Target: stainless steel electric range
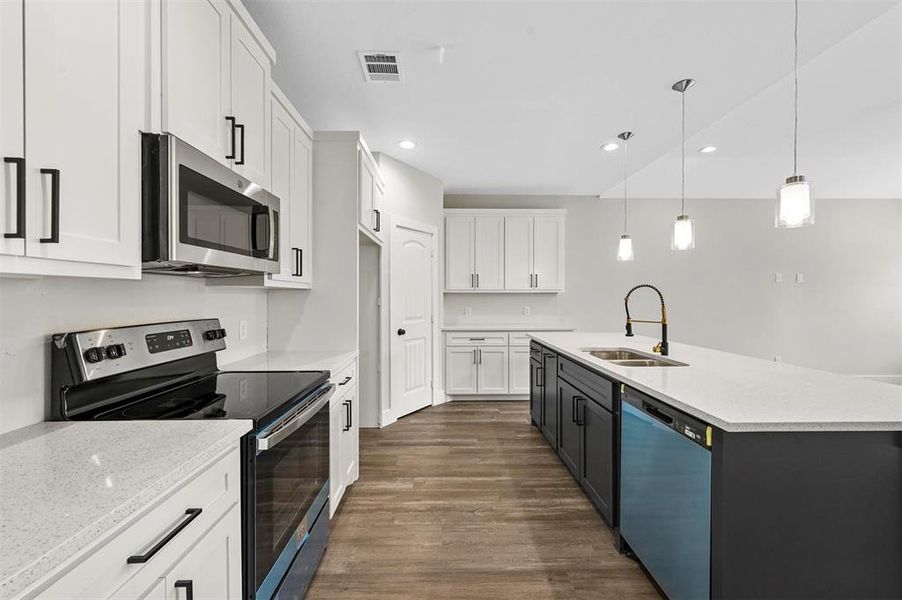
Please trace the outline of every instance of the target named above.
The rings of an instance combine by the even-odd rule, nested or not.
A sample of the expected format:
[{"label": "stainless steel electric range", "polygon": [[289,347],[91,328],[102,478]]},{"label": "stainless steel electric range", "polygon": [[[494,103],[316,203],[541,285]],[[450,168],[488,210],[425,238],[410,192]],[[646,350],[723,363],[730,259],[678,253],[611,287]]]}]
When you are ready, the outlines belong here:
[{"label": "stainless steel electric range", "polygon": [[249,419],[255,426],[242,440],[243,581],[245,599],[302,598],[321,560],[329,534],[329,400],[334,391],[327,371],[289,372],[228,372],[218,370],[215,352],[226,348],[226,333],[217,318],[104,329],[53,335],[51,343],[52,385],[52,417],[59,420]]}]

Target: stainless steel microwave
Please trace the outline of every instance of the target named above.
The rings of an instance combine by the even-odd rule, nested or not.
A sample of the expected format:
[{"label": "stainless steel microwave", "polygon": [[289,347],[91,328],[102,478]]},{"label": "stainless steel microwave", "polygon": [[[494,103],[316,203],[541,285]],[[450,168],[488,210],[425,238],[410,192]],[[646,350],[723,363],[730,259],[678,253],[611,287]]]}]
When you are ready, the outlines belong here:
[{"label": "stainless steel microwave", "polygon": [[142,134],[142,268],[145,272],[212,277],[222,277],[279,272],[279,198],[171,134]]}]

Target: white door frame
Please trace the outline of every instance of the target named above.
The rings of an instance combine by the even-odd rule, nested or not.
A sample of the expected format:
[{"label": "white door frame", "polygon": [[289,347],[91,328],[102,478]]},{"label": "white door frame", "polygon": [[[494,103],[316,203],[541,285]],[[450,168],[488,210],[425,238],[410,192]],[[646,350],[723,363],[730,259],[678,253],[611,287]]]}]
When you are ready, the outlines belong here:
[{"label": "white door frame", "polygon": [[394,234],[395,230],[401,228],[427,234],[431,237],[430,258],[432,274],[431,292],[432,308],[432,349],[430,347],[432,404],[434,406],[445,401],[444,392],[436,387],[436,375],[442,367],[435,364],[440,353],[438,347],[440,342],[439,303],[438,241],[439,231],[438,227],[405,217],[390,215],[387,220],[389,232],[388,263],[387,276],[389,283],[383,289],[383,294],[387,289],[389,296],[385,336],[389,358],[388,363],[388,405],[383,411],[380,426],[384,427],[395,422],[398,417],[397,410],[392,397],[394,371],[391,362],[391,329],[392,325],[391,298],[391,275],[395,265],[391,265],[394,256],[393,247],[396,241]]}]

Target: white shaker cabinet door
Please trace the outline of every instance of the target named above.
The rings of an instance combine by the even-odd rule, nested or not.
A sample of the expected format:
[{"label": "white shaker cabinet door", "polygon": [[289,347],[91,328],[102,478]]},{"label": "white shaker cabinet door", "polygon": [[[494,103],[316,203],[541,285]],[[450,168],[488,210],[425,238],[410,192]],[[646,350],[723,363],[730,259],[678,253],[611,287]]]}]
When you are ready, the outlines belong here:
[{"label": "white shaker cabinet door", "polygon": [[342,419],[343,425],[341,433],[341,475],[345,486],[352,484],[359,476],[359,433],[358,418],[359,414],[358,391],[356,387],[346,393],[342,406]]},{"label": "white shaker cabinet door", "polygon": [[280,199],[279,216],[280,227],[279,240],[280,272],[272,275],[273,279],[289,282],[293,280],[297,271],[297,256],[292,247],[296,216],[293,209],[292,194],[294,120],[276,96],[272,96],[272,114],[271,137],[272,142],[271,159],[271,191]]},{"label": "white shaker cabinet door", "polygon": [[529,290],[534,289],[533,255],[534,237],[534,218],[530,216],[510,216],[505,218],[504,274],[506,290]]},{"label": "white shaker cabinet door", "polygon": [[234,139],[232,126],[226,117],[231,116],[230,79],[230,45],[231,11],[225,0],[162,0],[162,129],[179,137],[192,146],[224,164],[229,165],[240,140]]},{"label": "white shaker cabinet door", "polygon": [[297,255],[298,268],[295,279],[308,285],[312,284],[313,247],[312,238],[312,206],[313,141],[303,128],[296,124],[294,128],[293,175],[292,179],[290,237],[291,235],[291,246]]},{"label": "white shaker cabinet door", "polygon": [[509,393],[508,388],[508,348],[482,347],[477,350],[478,384],[477,393],[488,395],[505,395]]},{"label": "white shaker cabinet door", "polygon": [[445,379],[446,393],[450,395],[459,394],[475,394],[477,390],[477,349],[472,347],[446,347],[446,364]]},{"label": "white shaker cabinet door", "polygon": [[344,446],[342,436],[347,416],[346,407],[343,403],[333,400],[330,409],[330,518],[337,510],[346,488],[346,483],[342,471],[343,459],[342,455]]},{"label": "white shaker cabinet door", "polygon": [[371,231],[375,230],[374,195],[374,189],[376,185],[373,169],[362,150],[359,154],[359,162],[358,169],[359,175],[358,190],[359,224]]},{"label": "white shaker cabinet door", "polygon": [[522,347],[511,347],[509,350],[509,394],[528,394],[530,390],[530,350],[528,346]]},{"label": "white shaker cabinet door", "polygon": [[563,217],[552,216],[548,217],[538,216],[534,218],[534,287],[539,290],[550,291],[558,291],[564,289],[564,221]]},{"label": "white shaker cabinet door", "polygon": [[498,291],[504,289],[504,217],[498,216],[477,216],[475,220],[475,259],[476,289],[483,291]]},{"label": "white shaker cabinet door", "polygon": [[475,289],[475,270],[474,261],[475,239],[475,221],[474,217],[449,216],[445,218],[446,258],[446,289],[457,291]]},{"label": "white shaker cabinet door", "polygon": [[271,62],[265,52],[236,15],[231,17],[231,73],[230,77],[231,95],[231,109],[236,121],[236,146],[233,164],[235,171],[252,181],[266,188],[270,187],[269,148],[271,97]]},{"label": "white shaker cabinet door", "polygon": [[103,2],[75,0],[63,2],[25,2],[25,105],[27,145],[27,227],[26,254],[32,257],[103,264],[137,266],[140,262],[141,137],[144,114],[145,47],[141,33],[146,22],[142,3],[125,0]]},{"label": "white shaker cabinet door", "polygon": [[24,202],[25,169],[24,138],[24,76],[23,31],[24,1],[0,1],[0,101],[0,188],[0,254],[23,255],[24,251],[25,228],[22,226],[26,209]]}]

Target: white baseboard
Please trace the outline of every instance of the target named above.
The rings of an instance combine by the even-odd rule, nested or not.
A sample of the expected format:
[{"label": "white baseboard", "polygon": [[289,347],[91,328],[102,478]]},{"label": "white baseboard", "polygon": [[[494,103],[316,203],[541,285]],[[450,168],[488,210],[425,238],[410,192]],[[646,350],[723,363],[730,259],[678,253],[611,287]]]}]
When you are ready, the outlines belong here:
[{"label": "white baseboard", "polygon": [[470,395],[462,396],[458,395],[452,396],[447,396],[448,401],[463,402],[474,401],[478,401],[482,402],[487,401],[524,401],[529,400],[529,394],[523,395],[485,395],[481,396],[477,395]]}]

